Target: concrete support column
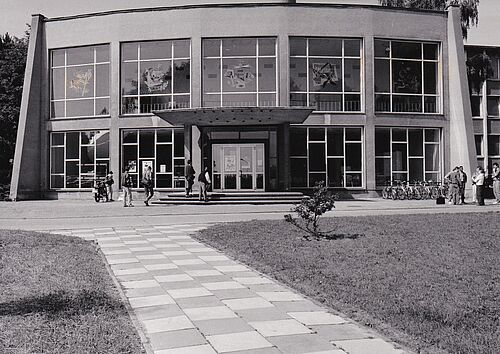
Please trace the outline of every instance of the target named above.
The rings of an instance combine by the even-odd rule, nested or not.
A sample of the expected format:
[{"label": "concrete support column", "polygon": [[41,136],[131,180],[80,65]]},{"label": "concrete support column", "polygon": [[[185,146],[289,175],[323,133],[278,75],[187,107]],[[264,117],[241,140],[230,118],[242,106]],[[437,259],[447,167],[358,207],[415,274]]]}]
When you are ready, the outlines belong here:
[{"label": "concrete support column", "polygon": [[290,138],[289,140],[290,132],[289,134],[290,126],[289,122],[282,125],[281,134],[282,135],[280,152],[282,156],[281,161],[277,162],[281,165],[279,180],[280,179],[283,185],[283,191],[289,191],[291,187],[290,174]]},{"label": "concrete support column", "polygon": [[[202,160],[201,137],[201,132],[199,127],[192,125],[191,137],[192,141],[191,146],[191,158],[193,167],[198,175],[202,170]],[[195,186],[197,185],[195,182]]]},{"label": "concrete support column", "polygon": [[374,191],[376,188],[375,153],[375,109],[374,90],[373,92],[375,74],[373,70],[374,65],[373,61],[374,55],[373,37],[366,37],[364,41],[364,54],[363,58],[364,76],[364,88],[364,109],[366,113],[366,121],[364,129],[364,155],[365,177],[365,188],[369,191]]},{"label": "concrete support column", "polygon": [[109,148],[110,170],[114,172],[115,184],[113,187],[117,189],[121,187],[119,182],[121,178],[122,168],[120,160],[121,151],[119,121],[120,107],[120,70],[119,72],[120,64],[120,42],[112,42],[110,46],[110,52],[111,70],[110,74],[111,78],[110,83],[110,115],[109,138]]},{"label": "concrete support column", "polygon": [[285,107],[290,107],[289,86],[289,38],[287,34],[283,33],[278,36],[278,44],[279,46],[277,55],[278,57],[278,90],[279,94],[278,101],[278,106]]}]

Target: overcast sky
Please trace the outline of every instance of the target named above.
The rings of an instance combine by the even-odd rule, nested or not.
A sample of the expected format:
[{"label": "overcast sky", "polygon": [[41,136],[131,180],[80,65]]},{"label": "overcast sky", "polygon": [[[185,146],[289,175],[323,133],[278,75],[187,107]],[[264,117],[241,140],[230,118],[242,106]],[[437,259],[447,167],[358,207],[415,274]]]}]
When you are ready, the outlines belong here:
[{"label": "overcast sky", "polygon": [[[196,3],[221,2],[216,0],[83,0],[0,0],[0,34],[7,32],[16,36],[22,36],[27,27],[26,24],[31,22],[31,14],[41,13],[47,17],[53,17],[117,9],[157,6],[166,6],[181,3]],[[500,45],[500,0],[480,0],[479,17],[480,15],[480,24],[478,28],[473,28],[470,32],[468,43],[481,44]],[[379,0],[319,0],[316,2],[336,2],[377,4]],[[227,2],[232,3],[237,2],[242,0],[228,0]],[[314,2],[313,0],[306,1]]]}]

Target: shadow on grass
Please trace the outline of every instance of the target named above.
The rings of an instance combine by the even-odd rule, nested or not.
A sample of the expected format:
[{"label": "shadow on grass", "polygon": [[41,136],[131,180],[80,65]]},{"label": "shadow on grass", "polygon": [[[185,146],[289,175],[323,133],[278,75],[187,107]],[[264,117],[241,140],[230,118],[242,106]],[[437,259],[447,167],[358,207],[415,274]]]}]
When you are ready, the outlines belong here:
[{"label": "shadow on grass", "polygon": [[50,316],[63,316],[67,317],[85,314],[92,312],[102,312],[106,310],[119,310],[123,308],[123,304],[101,291],[87,291],[85,290],[75,294],[65,291],[60,291],[42,296],[25,298],[14,301],[4,303],[0,303],[0,316],[17,316],[35,313],[44,314]]},{"label": "shadow on grass", "polygon": [[334,233],[332,234],[324,235],[323,238],[327,240],[335,240],[352,239],[354,240],[359,238],[360,237],[364,236],[364,234],[357,233],[353,234]]}]

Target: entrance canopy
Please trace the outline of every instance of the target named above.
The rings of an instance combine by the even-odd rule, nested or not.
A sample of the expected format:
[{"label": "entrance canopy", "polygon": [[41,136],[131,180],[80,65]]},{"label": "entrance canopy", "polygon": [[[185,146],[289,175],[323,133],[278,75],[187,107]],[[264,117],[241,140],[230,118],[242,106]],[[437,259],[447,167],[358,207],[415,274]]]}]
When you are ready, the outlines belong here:
[{"label": "entrance canopy", "polygon": [[286,108],[284,107],[217,107],[215,108],[203,108],[153,111],[153,113],[173,125],[221,126],[234,125],[274,125],[286,123],[296,124],[300,124],[304,122],[313,110],[313,108],[303,107]]}]

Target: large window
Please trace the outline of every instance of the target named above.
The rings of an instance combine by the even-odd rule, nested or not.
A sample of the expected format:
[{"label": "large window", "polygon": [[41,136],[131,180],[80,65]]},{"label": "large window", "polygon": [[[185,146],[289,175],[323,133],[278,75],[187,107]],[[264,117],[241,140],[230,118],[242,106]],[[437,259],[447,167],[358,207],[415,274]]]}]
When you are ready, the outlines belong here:
[{"label": "large window", "polygon": [[123,43],[121,47],[121,96],[122,114],[139,114],[150,113],[155,110],[186,108],[191,107],[190,55],[191,57],[190,40],[160,41]]},{"label": "large window", "polygon": [[110,84],[110,70],[109,45],[93,46],[51,50],[51,118],[105,116],[110,114],[109,106],[110,102],[109,88]]},{"label": "large window", "polygon": [[291,176],[292,187],[314,187],[317,182],[323,181],[329,187],[362,187],[363,162],[362,129],[357,127],[297,127],[290,128],[290,152]]},{"label": "large window", "polygon": [[426,113],[440,113],[441,100],[440,91],[440,78],[439,45],[435,43],[428,43],[404,41],[396,41],[375,39],[375,110],[379,112]]},{"label": "large window", "polygon": [[440,129],[376,128],[375,132],[376,178],[376,184],[381,187],[392,180],[407,181],[411,182],[416,181],[440,181],[441,177],[440,150]]},{"label": "large window", "polygon": [[74,132],[55,132],[50,134],[50,189],[69,189],[92,188],[93,182],[96,178],[104,178],[108,172],[109,168],[109,131],[78,131]]},{"label": "large window", "polygon": [[277,81],[276,40],[272,38],[227,38],[223,39],[203,39],[203,61],[202,65],[203,85],[203,107],[209,107],[277,106]]},{"label": "large window", "polygon": [[184,188],[184,133],[183,129],[173,129],[139,130],[122,130],[122,167],[127,166],[130,168],[130,174],[134,182],[134,188],[139,188],[142,174],[148,166],[152,166],[154,185],[155,188]]},{"label": "large window", "polygon": [[362,99],[361,40],[357,39],[325,38],[290,38],[290,106],[314,106],[317,111],[354,112],[362,112]]}]

